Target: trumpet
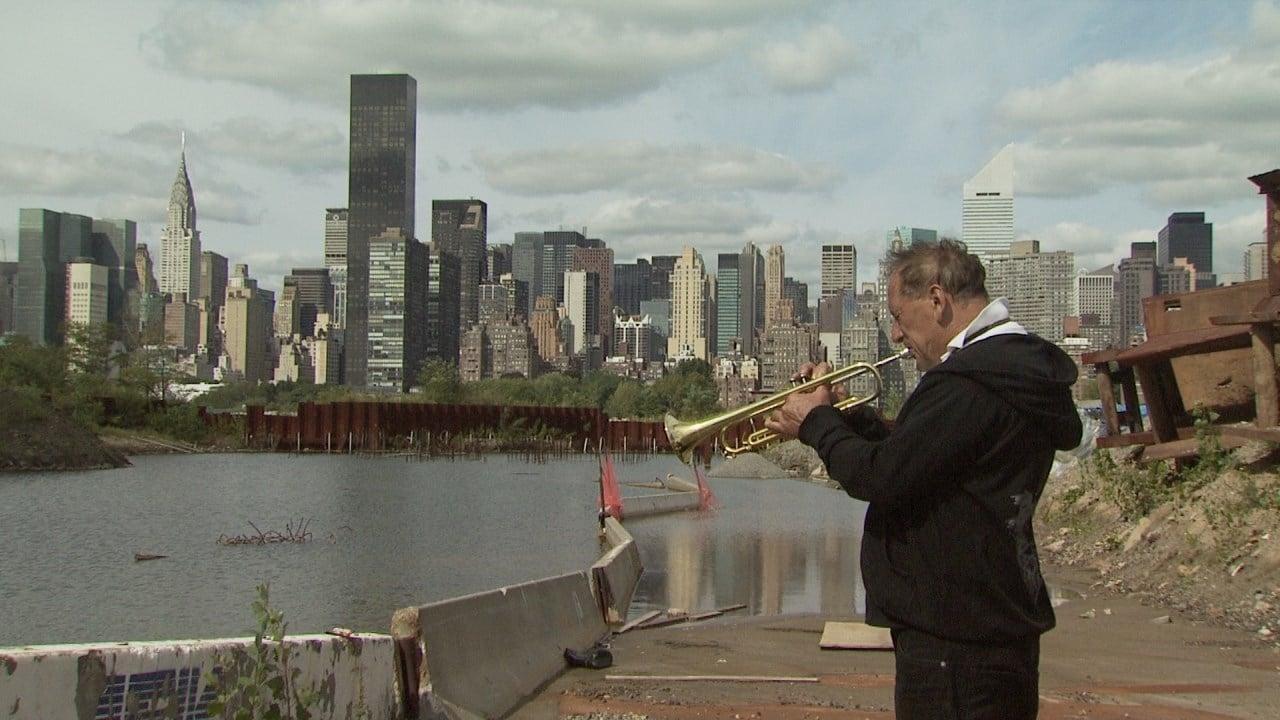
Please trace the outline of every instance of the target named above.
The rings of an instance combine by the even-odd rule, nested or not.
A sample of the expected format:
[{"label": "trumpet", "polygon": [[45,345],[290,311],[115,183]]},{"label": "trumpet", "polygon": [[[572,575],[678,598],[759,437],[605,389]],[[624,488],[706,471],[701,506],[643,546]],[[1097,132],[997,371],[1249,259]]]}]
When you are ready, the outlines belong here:
[{"label": "trumpet", "polygon": [[[854,363],[789,388],[752,403],[700,421],[681,422],[668,413],[665,417],[665,427],[671,446],[683,462],[690,465],[696,448],[708,439],[718,436],[723,454],[730,458],[746,452],[759,450],[780,439],[777,433],[757,425],[785,403],[790,394],[810,392],[820,386],[843,382],[870,373],[874,379],[875,388],[871,394],[863,397],[850,397],[836,403],[834,407],[843,412],[871,402],[879,396],[882,385],[881,368],[910,355],[910,350],[905,349],[874,363]],[[744,438],[740,437],[733,443],[726,436],[727,431],[742,422],[750,422],[750,430]]]}]

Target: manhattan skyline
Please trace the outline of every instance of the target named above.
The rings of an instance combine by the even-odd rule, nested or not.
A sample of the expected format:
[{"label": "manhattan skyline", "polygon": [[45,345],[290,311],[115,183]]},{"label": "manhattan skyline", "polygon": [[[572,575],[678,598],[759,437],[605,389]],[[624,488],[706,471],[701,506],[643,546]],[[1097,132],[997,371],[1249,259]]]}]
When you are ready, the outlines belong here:
[{"label": "manhattan skyline", "polygon": [[350,73],[406,72],[419,79],[417,213],[427,218],[432,199],[476,197],[490,205],[489,244],[512,243],[514,232],[583,228],[615,250],[617,263],[694,246],[707,258],[750,242],[785,246],[789,275],[816,288],[822,244],[856,244],[860,281],[872,277],[889,227],[912,224],[960,237],[961,186],[1007,144],[1015,153],[1016,236],[1075,253],[1079,269],[1093,269],[1126,255],[1129,241],[1151,240],[1172,212],[1206,212],[1215,226],[1215,270],[1238,272],[1243,246],[1261,239],[1262,215],[1246,176],[1280,164],[1266,121],[1280,102],[1280,8],[1270,2],[980,5],[911,4],[899,9],[852,3],[634,3],[617,10],[566,1],[549,3],[321,4],[268,3],[224,6],[143,2],[117,7],[51,2],[33,9],[0,11],[13,36],[0,49],[7,66],[26,69],[0,80],[8,101],[0,111],[0,236],[15,259],[18,207],[137,219],[139,240],[157,249],[182,130],[187,131],[187,160],[200,201],[203,246],[249,266],[271,288],[292,268],[323,265],[323,208],[346,206],[347,92]]}]

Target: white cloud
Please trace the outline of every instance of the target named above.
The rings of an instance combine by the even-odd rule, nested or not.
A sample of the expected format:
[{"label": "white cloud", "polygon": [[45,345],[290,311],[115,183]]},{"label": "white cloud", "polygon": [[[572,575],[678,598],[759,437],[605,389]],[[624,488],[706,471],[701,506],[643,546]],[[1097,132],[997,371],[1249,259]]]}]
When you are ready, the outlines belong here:
[{"label": "white cloud", "polygon": [[[167,164],[144,154],[124,151],[117,147],[107,150],[92,148],[70,151],[4,143],[0,145],[0,195],[29,197],[86,198],[95,200],[102,216],[129,218],[145,222],[164,220],[168,201],[168,190],[175,176],[176,159]],[[241,224],[256,224],[261,222],[263,211],[255,207],[253,195],[238,184],[208,177],[200,182],[193,181],[199,218]]]},{"label": "white cloud", "polygon": [[621,142],[608,144],[505,153],[482,150],[474,155],[490,186],[502,191],[525,195],[547,195],[621,189],[645,193],[734,192],[757,190],[776,192],[809,192],[830,190],[844,179],[839,169],[825,163],[805,163],[780,155],[750,148],[689,145],[660,146],[637,142]]},{"label": "white cloud", "polygon": [[1148,201],[1158,206],[1185,205],[1210,206],[1251,194],[1246,176],[1280,165],[1273,120],[1280,112],[1280,41],[1280,13],[1272,3],[1258,3],[1253,10],[1249,40],[1201,61],[1104,62],[1083,68],[1056,82],[1012,91],[1001,100],[996,113],[1009,127],[1029,134],[1029,140],[1015,144],[1020,193],[1055,197],[1090,195],[1117,186],[1139,187]]},{"label": "white cloud", "polygon": [[1243,268],[1243,254],[1247,246],[1253,242],[1265,242],[1265,212],[1261,207],[1255,211],[1243,214],[1225,221],[1214,223],[1214,268],[1216,273],[1231,272],[1241,272]]},{"label": "white cloud", "polygon": [[419,101],[430,108],[500,110],[530,106],[573,108],[605,105],[657,88],[667,79],[718,61],[742,46],[748,26],[763,19],[774,20],[797,12],[796,4],[780,0],[755,0],[743,3],[661,1],[623,5],[576,0],[537,2],[450,0],[427,3],[375,0],[361,3],[303,2],[224,4],[187,3],[177,5],[144,37],[143,46],[155,66],[204,79],[223,80],[265,88],[287,95],[340,103],[346,100],[348,74],[366,72],[406,72],[417,77]]},{"label": "white cloud", "polygon": [[851,42],[833,25],[822,25],[811,29],[795,39],[770,43],[754,54],[754,60],[771,87],[782,92],[791,93],[822,91],[828,89],[839,79],[856,69],[858,65],[857,54]]},{"label": "white cloud", "polygon": [[298,175],[345,170],[347,162],[347,143],[345,135],[338,126],[297,121],[274,125],[260,118],[243,116],[225,120],[203,129],[189,127],[177,121],[153,121],[140,124],[121,134],[121,138],[171,152],[176,147],[180,132],[186,132],[188,144],[214,156],[233,159],[267,168],[279,168]]}]

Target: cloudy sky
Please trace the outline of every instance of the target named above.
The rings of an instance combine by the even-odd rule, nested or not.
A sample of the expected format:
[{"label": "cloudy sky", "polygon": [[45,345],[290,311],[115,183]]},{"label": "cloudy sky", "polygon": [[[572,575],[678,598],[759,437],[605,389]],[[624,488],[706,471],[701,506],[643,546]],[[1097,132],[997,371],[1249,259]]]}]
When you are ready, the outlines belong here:
[{"label": "cloudy sky", "polygon": [[619,261],[696,246],[708,257],[750,241],[787,247],[788,273],[816,285],[819,244],[855,242],[864,279],[872,272],[889,226],[912,225],[959,235],[962,183],[1006,145],[1016,158],[1016,231],[1048,248],[1073,250],[1079,267],[1097,268],[1126,254],[1129,241],[1152,240],[1170,212],[1203,210],[1215,225],[1215,270],[1239,271],[1243,246],[1262,238],[1263,206],[1246,176],[1280,167],[1280,6],[1273,2],[821,2],[817,0],[474,0],[327,2],[46,2],[0,7],[0,236],[16,258],[17,208],[38,207],[140,221],[140,240],[156,246],[183,129],[205,247],[245,263],[271,286],[291,267],[320,264],[324,207],[346,205],[347,105],[350,73],[409,72],[419,83],[417,202],[422,235],[432,198],[478,197],[490,204],[489,242],[510,242],[515,231],[583,227],[615,248]]}]

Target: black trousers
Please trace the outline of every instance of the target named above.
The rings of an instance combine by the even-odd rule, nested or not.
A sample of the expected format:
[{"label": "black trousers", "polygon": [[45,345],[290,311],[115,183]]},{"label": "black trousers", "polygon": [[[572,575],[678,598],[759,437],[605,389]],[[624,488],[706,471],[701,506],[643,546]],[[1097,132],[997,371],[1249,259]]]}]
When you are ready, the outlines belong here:
[{"label": "black trousers", "polygon": [[894,629],[892,633],[896,666],[895,689],[895,715],[900,720],[1034,720],[1038,714],[1039,636],[1008,645],[993,646],[948,641],[911,629]]}]

